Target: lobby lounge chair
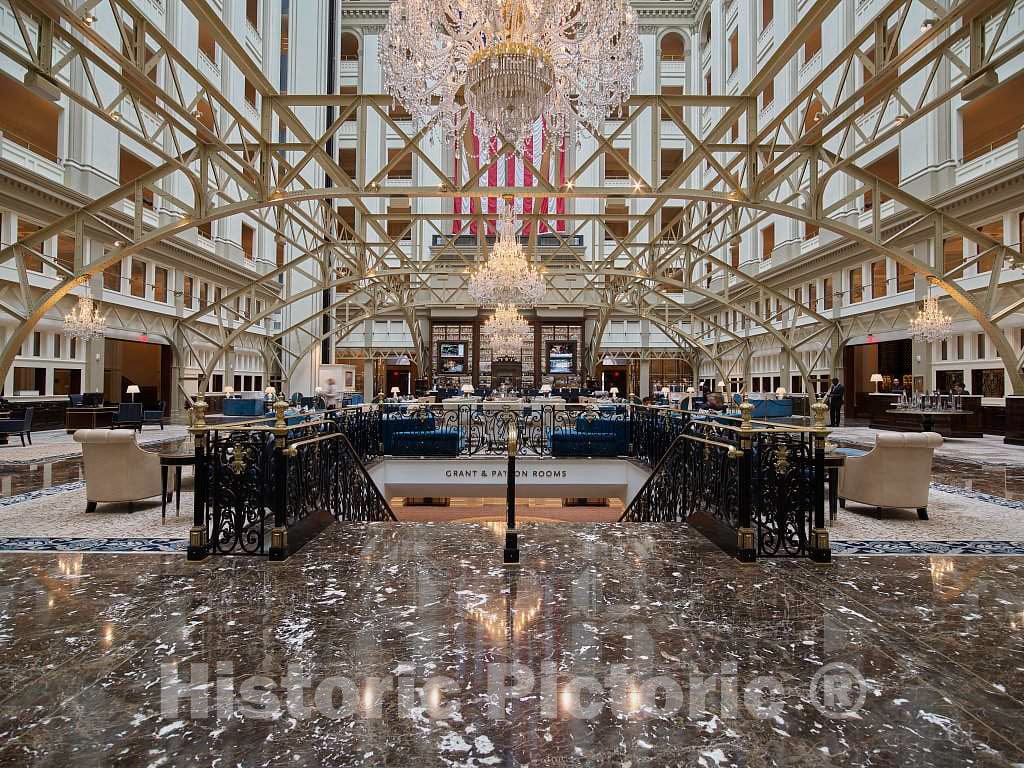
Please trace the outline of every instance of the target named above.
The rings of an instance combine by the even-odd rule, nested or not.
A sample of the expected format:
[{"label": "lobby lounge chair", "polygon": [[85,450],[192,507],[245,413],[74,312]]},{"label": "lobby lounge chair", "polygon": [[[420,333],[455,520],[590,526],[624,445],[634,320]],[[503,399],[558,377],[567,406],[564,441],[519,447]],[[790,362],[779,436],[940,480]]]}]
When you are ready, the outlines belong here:
[{"label": "lobby lounge chair", "polygon": [[844,451],[848,457],[839,472],[838,493],[840,504],[844,509],[847,500],[881,508],[894,509],[915,508],[920,519],[927,520],[928,494],[934,450],[943,444],[942,436],[933,432],[919,433],[879,433],[874,448],[861,456],[859,451]]},{"label": "lobby lounge chair", "polygon": [[121,403],[118,407],[118,411],[113,420],[113,424],[114,428],[120,428],[133,429],[141,431],[143,422],[143,407],[142,403]]},{"label": "lobby lounge chair", "polygon": [[153,410],[143,410],[143,414],[142,425],[158,425],[162,431],[164,427],[164,413],[165,405],[164,401],[159,401]]},{"label": "lobby lounge chair", "polygon": [[160,458],[158,454],[139,448],[134,430],[80,429],[74,433],[74,440],[82,445],[87,501],[86,513],[95,512],[98,503],[130,502],[160,496],[162,492]]},{"label": "lobby lounge chair", "polygon": [[15,435],[19,436],[23,447],[25,447],[26,436],[28,440],[28,445],[32,445],[31,434],[31,427],[34,410],[34,407],[27,407],[20,418],[13,418],[0,420],[0,433],[7,435]]}]

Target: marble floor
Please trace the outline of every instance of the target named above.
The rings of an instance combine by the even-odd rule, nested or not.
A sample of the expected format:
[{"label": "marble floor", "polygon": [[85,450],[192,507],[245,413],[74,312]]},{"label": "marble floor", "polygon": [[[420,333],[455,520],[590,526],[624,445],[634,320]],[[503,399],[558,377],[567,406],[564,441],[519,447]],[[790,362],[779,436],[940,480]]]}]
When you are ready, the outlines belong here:
[{"label": "marble floor", "polygon": [[1024,560],[1020,558],[845,558],[826,568],[798,562],[736,563],[686,527],[657,525],[525,525],[521,534],[523,563],[517,570],[500,566],[500,537],[484,525],[335,525],[284,565],[237,557],[197,566],[172,555],[19,554],[0,559],[0,764],[44,766],[638,766],[1020,766],[1024,761]]}]

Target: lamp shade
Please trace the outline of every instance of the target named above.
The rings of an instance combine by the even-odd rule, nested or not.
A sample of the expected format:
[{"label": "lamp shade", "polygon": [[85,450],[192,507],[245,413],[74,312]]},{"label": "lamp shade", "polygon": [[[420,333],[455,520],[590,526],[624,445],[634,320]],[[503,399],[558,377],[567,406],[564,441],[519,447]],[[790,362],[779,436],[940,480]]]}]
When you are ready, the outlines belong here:
[{"label": "lamp shade", "polygon": [[235,390],[232,386],[225,386],[223,389],[223,393],[229,395],[233,394]]},{"label": "lamp shade", "polygon": [[133,384],[127,385],[126,392],[128,394],[141,394],[140,386]]},{"label": "lamp shade", "polygon": [[390,389],[392,395],[393,395],[397,396],[400,392],[400,388],[396,386],[395,386]]},{"label": "lamp shade", "polygon": [[475,390],[472,384],[466,384],[462,385],[461,390],[464,394],[472,394]]},{"label": "lamp shade", "polygon": [[542,393],[550,393],[552,390],[552,384],[542,384],[539,390]]},{"label": "lamp shade", "polygon": [[687,386],[686,392],[691,395],[695,394],[696,393],[696,389],[692,386],[688,387]]},{"label": "lamp shade", "polygon": [[617,387],[610,387],[609,391],[611,395],[616,396],[618,395],[619,391]]},{"label": "lamp shade", "polygon": [[884,381],[883,376],[879,373],[875,373],[870,376],[870,382],[875,383],[880,383]]},{"label": "lamp shade", "polygon": [[667,396],[670,392],[670,390],[668,386],[664,386],[663,388],[662,386],[661,392],[662,394]]},{"label": "lamp shade", "polygon": [[274,386],[269,386],[264,390],[266,395],[270,395],[272,395],[271,396],[276,394],[276,390]]},{"label": "lamp shade", "polygon": [[783,387],[779,386],[775,391],[775,394],[780,398],[785,397],[787,390]]}]

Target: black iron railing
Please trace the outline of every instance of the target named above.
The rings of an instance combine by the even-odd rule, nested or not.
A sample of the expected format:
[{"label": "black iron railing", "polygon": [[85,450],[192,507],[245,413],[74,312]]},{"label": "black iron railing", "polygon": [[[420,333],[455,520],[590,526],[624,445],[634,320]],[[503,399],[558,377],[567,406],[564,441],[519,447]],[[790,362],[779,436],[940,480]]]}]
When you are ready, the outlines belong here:
[{"label": "black iron railing", "polygon": [[757,557],[809,557],[818,561],[831,559],[824,523],[824,406],[817,404],[815,428],[750,420],[751,405],[741,405],[742,417],[714,416],[661,408],[618,405],[607,408],[546,403],[514,404],[417,404],[411,409],[392,405],[364,406],[288,419],[283,415],[288,404],[277,402],[275,418],[211,427],[200,424],[195,428],[197,460],[195,518],[188,555],[197,560],[214,553],[285,556],[331,521],[387,521],[395,517],[365,467],[381,456],[470,457],[503,455],[514,445],[512,457],[628,457],[651,467],[652,473],[621,519],[626,522],[688,522],[745,560]]},{"label": "black iron railing", "polygon": [[449,457],[500,456],[506,452],[511,426],[515,426],[519,437],[517,455],[575,457],[629,455],[631,419],[626,405],[604,408],[582,405],[536,403],[503,405],[491,402],[475,404],[416,404],[412,406],[384,405],[379,419],[383,454],[399,456]]},{"label": "black iron railing", "polygon": [[744,560],[760,557],[805,557],[828,561],[831,556],[824,524],[825,480],[824,456],[825,428],[792,426],[749,420],[749,407],[744,403],[745,417],[712,417],[658,409],[632,408],[633,457],[652,467],[652,474],[632,501],[620,520],[638,522],[689,522]]},{"label": "black iron railing", "polygon": [[267,555],[272,559],[283,559],[332,521],[388,521],[396,518],[367,472],[366,464],[380,456],[380,416],[373,409],[357,408],[286,418],[287,402],[275,403],[276,417],[212,426],[203,423],[202,405],[197,404],[197,424],[192,428],[196,445],[195,510],[188,552],[189,559],[202,559],[210,555]]}]

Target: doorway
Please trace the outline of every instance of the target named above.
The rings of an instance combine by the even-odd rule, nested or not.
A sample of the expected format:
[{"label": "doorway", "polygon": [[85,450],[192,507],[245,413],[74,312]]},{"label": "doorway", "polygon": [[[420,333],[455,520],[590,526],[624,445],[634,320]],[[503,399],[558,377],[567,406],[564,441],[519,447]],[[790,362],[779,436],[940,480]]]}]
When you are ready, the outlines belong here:
[{"label": "doorway", "polygon": [[129,385],[137,385],[141,392],[133,397],[135,402],[141,402],[148,408],[152,408],[162,400],[167,408],[170,368],[169,361],[170,347],[161,344],[106,338],[104,342],[104,399],[109,402],[126,402],[133,399],[126,391]]}]

